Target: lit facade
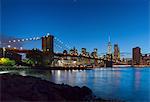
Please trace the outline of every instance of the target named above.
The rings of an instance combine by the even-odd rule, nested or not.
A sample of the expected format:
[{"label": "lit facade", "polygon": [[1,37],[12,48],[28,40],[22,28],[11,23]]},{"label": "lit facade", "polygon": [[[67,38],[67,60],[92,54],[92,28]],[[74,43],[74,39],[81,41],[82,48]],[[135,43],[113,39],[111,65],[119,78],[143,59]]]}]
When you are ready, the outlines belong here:
[{"label": "lit facade", "polygon": [[119,62],[120,58],[120,51],[118,45],[119,44],[114,44],[114,53],[113,58],[115,62]]},{"label": "lit facade", "polygon": [[110,37],[109,35],[109,40],[107,48],[107,54],[112,54],[112,46],[110,41]]}]

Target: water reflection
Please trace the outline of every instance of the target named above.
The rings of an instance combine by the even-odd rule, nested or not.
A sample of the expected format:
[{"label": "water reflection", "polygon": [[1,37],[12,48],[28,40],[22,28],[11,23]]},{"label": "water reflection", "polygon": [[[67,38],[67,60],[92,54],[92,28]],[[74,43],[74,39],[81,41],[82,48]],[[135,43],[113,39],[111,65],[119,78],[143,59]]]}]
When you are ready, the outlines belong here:
[{"label": "water reflection", "polygon": [[143,68],[139,69],[133,68],[98,68],[94,70],[49,70],[43,71],[45,70],[28,70],[16,72],[14,73],[18,73],[25,76],[25,75],[29,75],[43,78],[43,79],[51,81],[59,84],[63,83],[68,84],[74,86],[87,86],[92,89],[96,96],[108,99],[119,99],[124,100],[130,102],[146,102],[150,101],[149,99],[150,87],[150,83],[149,85],[150,79],[150,72],[149,74],[150,68]]}]

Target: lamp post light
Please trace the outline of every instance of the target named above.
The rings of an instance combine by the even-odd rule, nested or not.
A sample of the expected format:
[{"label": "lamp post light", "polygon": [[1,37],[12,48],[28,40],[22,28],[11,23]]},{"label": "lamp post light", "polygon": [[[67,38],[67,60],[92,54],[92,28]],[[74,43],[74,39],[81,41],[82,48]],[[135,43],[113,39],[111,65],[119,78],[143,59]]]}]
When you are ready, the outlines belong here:
[{"label": "lamp post light", "polygon": [[12,47],[10,46],[12,45],[8,45],[8,48]]}]

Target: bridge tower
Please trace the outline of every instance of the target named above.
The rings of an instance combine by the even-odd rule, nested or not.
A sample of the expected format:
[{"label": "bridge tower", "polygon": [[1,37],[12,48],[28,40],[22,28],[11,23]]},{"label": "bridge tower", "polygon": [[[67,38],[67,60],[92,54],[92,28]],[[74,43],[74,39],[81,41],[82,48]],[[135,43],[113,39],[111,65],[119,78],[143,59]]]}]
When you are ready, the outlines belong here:
[{"label": "bridge tower", "polygon": [[48,52],[46,51],[50,52],[54,52],[54,44],[53,46],[54,43],[53,38],[54,40],[54,36],[50,35],[42,37],[42,48],[43,52]]},{"label": "bridge tower", "polygon": [[42,43],[43,57],[43,65],[51,65],[52,62],[54,58],[54,36],[47,34],[47,36],[42,37]]}]

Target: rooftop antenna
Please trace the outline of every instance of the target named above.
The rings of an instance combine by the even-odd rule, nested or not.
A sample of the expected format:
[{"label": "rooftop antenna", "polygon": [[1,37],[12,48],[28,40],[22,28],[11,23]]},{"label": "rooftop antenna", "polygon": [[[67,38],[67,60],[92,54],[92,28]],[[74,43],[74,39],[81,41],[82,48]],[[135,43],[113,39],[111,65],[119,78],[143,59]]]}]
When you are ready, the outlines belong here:
[{"label": "rooftop antenna", "polygon": [[110,33],[108,37],[109,43],[110,41]]},{"label": "rooftop antenna", "polygon": [[107,54],[111,54],[111,44],[110,39],[110,35],[109,33],[108,40],[109,40],[107,48]]}]

